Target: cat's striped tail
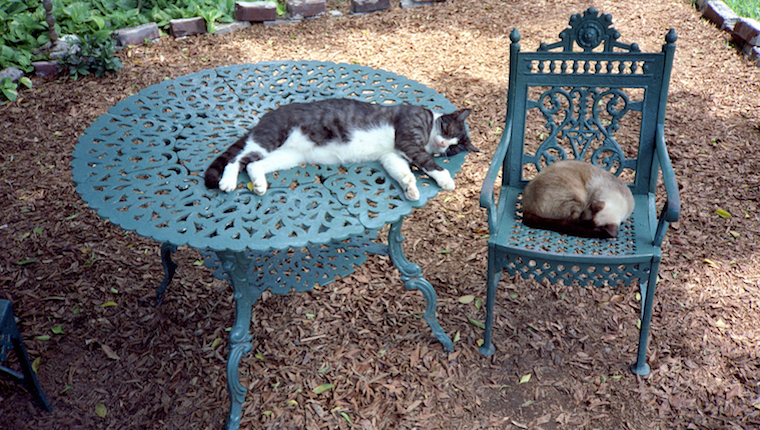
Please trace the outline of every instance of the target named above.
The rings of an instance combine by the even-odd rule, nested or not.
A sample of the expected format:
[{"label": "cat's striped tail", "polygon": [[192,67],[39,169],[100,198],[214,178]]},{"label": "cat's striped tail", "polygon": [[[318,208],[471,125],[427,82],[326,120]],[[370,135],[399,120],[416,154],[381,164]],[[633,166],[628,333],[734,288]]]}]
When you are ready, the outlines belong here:
[{"label": "cat's striped tail", "polygon": [[218,156],[214,161],[209,167],[206,171],[204,175],[204,182],[207,188],[212,189],[218,188],[219,180],[220,182],[222,172],[226,164],[225,160],[223,160],[223,156]]},{"label": "cat's striped tail", "polygon": [[204,182],[207,188],[212,189],[219,188],[219,183],[225,168],[229,162],[235,159],[245,146],[247,135],[243,136],[225,151],[218,156],[207,169],[204,175]]}]

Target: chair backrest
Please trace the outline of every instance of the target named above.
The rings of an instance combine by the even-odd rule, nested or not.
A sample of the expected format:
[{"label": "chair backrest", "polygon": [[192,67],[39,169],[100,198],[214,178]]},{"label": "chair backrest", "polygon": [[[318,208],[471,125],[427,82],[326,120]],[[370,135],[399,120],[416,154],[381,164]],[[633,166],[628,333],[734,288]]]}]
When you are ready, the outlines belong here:
[{"label": "chair backrest", "polygon": [[658,127],[663,125],[667,95],[676,37],[672,28],[665,38],[666,42],[660,53],[642,53],[637,45],[618,42],[619,32],[611,27],[612,17],[590,8],[582,14],[572,15],[568,28],[560,33],[560,41],[550,45],[542,44],[536,52],[520,52],[520,36],[516,29],[511,33],[509,82],[506,131],[511,133],[502,137],[510,143],[505,158],[504,185],[522,187],[542,168],[560,159],[578,159],[593,163],[623,178],[637,195],[655,190],[657,177],[652,177],[655,139]]}]

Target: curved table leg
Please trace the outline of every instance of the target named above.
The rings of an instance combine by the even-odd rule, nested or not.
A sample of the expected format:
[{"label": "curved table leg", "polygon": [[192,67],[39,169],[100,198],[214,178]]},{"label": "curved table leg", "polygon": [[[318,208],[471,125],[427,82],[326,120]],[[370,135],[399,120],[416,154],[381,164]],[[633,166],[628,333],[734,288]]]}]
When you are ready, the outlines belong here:
[{"label": "curved table leg", "polygon": [[239,428],[242,412],[242,406],[247,390],[240,382],[238,369],[242,356],[252,351],[252,336],[249,331],[253,305],[260,295],[262,290],[253,285],[248,278],[247,272],[251,263],[246,257],[244,252],[231,252],[223,251],[216,254],[222,263],[222,267],[229,276],[234,293],[235,305],[235,320],[230,335],[229,356],[227,366],[228,388],[230,396],[230,410],[226,425],[226,430],[235,430]]},{"label": "curved table leg", "polygon": [[390,257],[394,265],[401,273],[401,279],[405,284],[407,290],[418,290],[422,292],[427,302],[427,307],[423,317],[427,322],[436,338],[440,341],[445,352],[450,353],[454,351],[453,343],[444,331],[438,322],[436,313],[437,309],[437,296],[435,291],[431,284],[422,276],[421,268],[417,265],[409,261],[404,254],[401,244],[404,240],[401,231],[402,219],[390,225],[389,238],[388,237]]}]

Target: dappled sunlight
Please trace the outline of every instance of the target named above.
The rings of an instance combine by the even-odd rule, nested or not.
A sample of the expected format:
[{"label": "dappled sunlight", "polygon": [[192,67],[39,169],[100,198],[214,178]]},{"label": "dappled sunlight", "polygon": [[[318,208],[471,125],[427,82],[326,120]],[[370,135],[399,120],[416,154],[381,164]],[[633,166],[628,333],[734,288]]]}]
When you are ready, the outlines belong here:
[{"label": "dappled sunlight", "polygon": [[[544,429],[754,428],[760,425],[760,323],[760,149],[758,70],[726,43],[724,33],[701,19],[689,0],[597,1],[593,6],[611,15],[624,43],[637,42],[643,51],[659,51],[669,27],[678,32],[664,133],[681,192],[681,216],[665,237],[649,345],[651,374],[642,379],[627,370],[636,353],[640,299],[637,286],[594,289],[501,278],[494,322],[495,356],[485,358],[477,350],[483,335],[488,224],[478,200],[485,173],[504,130],[511,30],[518,27],[524,52],[556,40],[571,15],[589,7],[587,0],[449,0],[432,6],[337,18],[325,17],[293,24],[252,26],[234,33],[177,39],[164,35],[158,43],[127,48],[117,53],[125,68],[104,78],[40,79],[14,103],[0,106],[3,140],[0,189],[0,292],[11,301],[32,359],[39,359],[38,378],[55,409],[51,414],[38,413],[24,389],[3,382],[0,388],[0,411],[14,428],[142,428],[221,429],[229,406],[225,365],[230,325],[235,313],[230,285],[214,279],[196,249],[179,247],[177,277],[160,305],[155,305],[155,289],[163,277],[158,244],[103,220],[77,196],[71,176],[72,150],[89,125],[122,100],[167,79],[235,64],[289,60],[331,61],[378,68],[418,81],[472,112],[467,120],[475,152],[455,177],[456,190],[442,192],[404,220],[404,249],[437,291],[439,324],[454,341],[455,353],[445,354],[422,318],[425,298],[419,292],[407,291],[387,256],[372,256],[349,277],[306,293],[262,296],[253,309],[253,350],[239,366],[247,389],[242,428],[423,429]],[[92,412],[100,402],[108,408],[105,419]],[[182,132],[190,134],[204,125],[200,120]],[[348,3],[328,2],[328,8],[348,7]],[[230,145],[229,136],[209,145]],[[334,388],[318,393],[313,390],[326,384]]]},{"label": "dappled sunlight", "polygon": [[[439,30],[420,32],[407,28],[400,28],[390,31],[377,32],[373,30],[335,28],[319,37],[319,43],[311,40],[303,41],[302,36],[294,35],[292,39],[286,41],[269,39],[233,41],[245,55],[255,61],[270,61],[283,59],[283,52],[290,51],[288,59],[303,59],[360,64],[387,70],[435,87],[435,78],[429,73],[441,73],[454,75],[464,73],[489,85],[501,85],[508,73],[509,38],[504,35],[489,36],[478,31],[451,31],[445,28]],[[486,54],[473,56],[473,51]],[[404,62],[398,62],[398,58],[403,58]]]}]

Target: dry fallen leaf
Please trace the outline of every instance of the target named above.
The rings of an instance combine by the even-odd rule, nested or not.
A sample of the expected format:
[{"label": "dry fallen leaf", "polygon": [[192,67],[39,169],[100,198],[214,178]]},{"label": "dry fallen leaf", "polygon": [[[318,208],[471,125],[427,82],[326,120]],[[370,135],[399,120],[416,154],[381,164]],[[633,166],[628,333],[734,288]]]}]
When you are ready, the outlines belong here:
[{"label": "dry fallen leaf", "polygon": [[475,300],[475,296],[473,295],[464,295],[466,296],[461,296],[458,300],[459,302],[463,304],[467,304],[472,302]]},{"label": "dry fallen leaf", "polygon": [[96,415],[102,418],[105,418],[107,414],[107,410],[106,406],[102,403],[98,403],[95,407],[94,411]]},{"label": "dry fallen leaf", "polygon": [[320,394],[331,389],[335,387],[333,384],[326,383],[320,385],[316,387],[312,390],[315,394]]},{"label": "dry fallen leaf", "polygon": [[108,345],[102,344],[101,345],[101,349],[103,350],[107,357],[113,360],[120,360],[120,359],[119,355],[114,352]]}]

